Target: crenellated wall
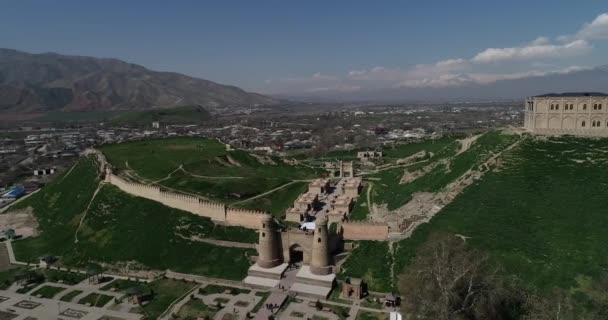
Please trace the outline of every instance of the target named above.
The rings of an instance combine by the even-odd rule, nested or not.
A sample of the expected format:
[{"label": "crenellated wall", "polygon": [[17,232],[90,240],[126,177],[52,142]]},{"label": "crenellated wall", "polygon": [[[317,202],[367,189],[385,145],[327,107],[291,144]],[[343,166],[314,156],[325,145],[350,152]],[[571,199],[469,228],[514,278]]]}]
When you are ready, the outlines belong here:
[{"label": "crenellated wall", "polygon": [[255,211],[242,209],[230,208],[226,209],[226,223],[231,225],[235,225],[255,229],[260,229],[262,217],[268,213],[260,211]]},{"label": "crenellated wall", "polygon": [[194,196],[171,192],[163,191],[157,186],[146,185],[127,181],[109,171],[106,174],[106,182],[114,185],[126,193],[159,202],[169,207],[189,212],[199,216],[208,217],[215,221],[222,222],[231,225],[240,226],[253,229],[259,229],[264,212],[251,210],[230,208],[223,204],[206,201]]},{"label": "crenellated wall", "polygon": [[346,240],[387,240],[389,231],[388,225],[384,223],[362,222],[344,222],[342,224],[343,238]]}]

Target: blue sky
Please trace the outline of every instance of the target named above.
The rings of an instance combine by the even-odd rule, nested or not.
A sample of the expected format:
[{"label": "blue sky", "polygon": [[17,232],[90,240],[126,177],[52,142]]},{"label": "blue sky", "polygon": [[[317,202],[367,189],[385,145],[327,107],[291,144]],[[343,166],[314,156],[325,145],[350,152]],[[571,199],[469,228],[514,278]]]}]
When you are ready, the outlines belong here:
[{"label": "blue sky", "polygon": [[518,1],[464,1],[197,1],[38,1],[20,0],[4,2],[0,11],[0,46],[38,53],[51,51],[60,53],[120,58],[156,70],[173,71],[266,93],[289,93],[370,90],[389,87],[455,86],[471,82],[481,83],[553,72],[564,72],[608,64],[608,14],[606,1]]}]

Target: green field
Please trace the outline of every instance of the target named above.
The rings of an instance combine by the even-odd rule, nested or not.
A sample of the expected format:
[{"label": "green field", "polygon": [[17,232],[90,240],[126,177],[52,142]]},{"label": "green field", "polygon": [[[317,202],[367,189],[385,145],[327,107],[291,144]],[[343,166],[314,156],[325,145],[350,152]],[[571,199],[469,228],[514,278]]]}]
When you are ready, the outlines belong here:
[{"label": "green field", "polygon": [[178,319],[213,319],[216,314],[219,310],[214,306],[210,306],[206,305],[203,301],[198,299],[194,300],[191,299],[183,305],[177,314]]},{"label": "green field", "polygon": [[[161,270],[167,269],[216,277],[238,280],[243,278],[249,265],[246,254],[252,254],[253,250],[215,246],[204,242],[189,240],[192,236],[253,243],[257,239],[255,231],[237,227],[216,226],[208,219],[166,207],[154,201],[130,196],[111,186],[104,186],[97,195],[91,206],[78,235],[79,241],[75,243],[74,238],[78,225],[97,184],[95,163],[88,159],[81,159],[79,163],[65,179],[59,178],[34,195],[19,204],[17,208],[32,207],[43,231],[39,237],[15,241],[14,246],[17,259],[21,261],[36,262],[41,255],[51,254],[60,257],[60,262],[66,265],[84,267],[91,261],[112,263],[135,260],[150,268]],[[59,210],[63,205],[66,210]]]},{"label": "green field", "polygon": [[[226,151],[225,145],[213,139],[180,137],[174,138],[151,140],[102,146],[101,149],[111,164],[118,170],[133,171],[136,176],[145,181],[150,182],[158,181],[160,185],[199,194],[205,197],[227,203],[248,198],[264,192],[294,180],[309,179],[315,178],[318,174],[317,170],[302,166],[293,166],[285,164],[280,158],[266,156],[262,161],[242,150]],[[177,170],[181,165],[184,170]]]},{"label": "green field", "polygon": [[361,278],[367,283],[370,291],[389,292],[393,287],[390,268],[392,262],[392,258],[389,252],[388,242],[383,241],[358,241],[355,249],[351,253],[347,260],[342,266],[342,272],[338,275],[340,279],[345,279],[349,277]]},{"label": "green field", "polygon": [[184,295],[190,290],[195,287],[196,283],[166,279],[159,279],[150,283],[142,284],[142,290],[143,294],[153,293],[152,301],[139,308],[141,312],[146,315],[150,319],[157,319],[169,306],[173,302]]},{"label": "green field", "polygon": [[443,137],[445,138],[425,140],[421,142],[397,145],[393,147],[382,148],[383,158],[390,159],[401,159],[406,158],[415,154],[421,151],[425,151],[434,154],[436,154],[449,147],[450,148],[457,145],[456,141],[452,138],[448,137]]},{"label": "green field", "polygon": [[366,220],[369,212],[367,201],[367,193],[370,186],[369,184],[364,187],[351,212],[349,219],[353,221],[362,221]]},{"label": "green field", "polygon": [[51,269],[41,270],[41,271],[49,282],[57,282],[61,281],[65,284],[74,285],[79,283],[88,278],[89,277],[85,274],[73,272],[68,272],[53,270]]},{"label": "green field", "polygon": [[74,298],[83,292],[84,291],[78,290],[74,290],[64,295],[59,299],[62,301],[71,302]]},{"label": "green field", "polygon": [[79,304],[88,305],[96,307],[102,307],[114,298],[112,296],[99,294],[95,293],[91,293],[78,301]]},{"label": "green field", "polygon": [[597,278],[608,271],[608,232],[608,217],[605,213],[608,205],[608,169],[608,139],[595,140],[564,137],[550,139],[546,141],[527,139],[519,146],[504,155],[502,168],[495,172],[488,172],[481,180],[470,187],[434,217],[431,223],[421,226],[410,239],[404,240],[398,244],[395,256],[396,270],[402,270],[412,261],[416,248],[427,240],[430,234],[439,232],[465,235],[467,242],[489,254],[509,272],[516,275],[528,285],[545,290],[555,287],[567,288],[578,287],[581,277]]},{"label": "green field", "polygon": [[59,293],[65,290],[67,290],[66,289],[62,287],[48,286],[44,286],[31,293],[32,296],[34,296],[38,297],[39,295],[43,298],[51,299],[52,298]]},{"label": "green field", "polygon": [[235,206],[249,209],[260,210],[269,212],[277,217],[284,217],[286,210],[290,208],[299,195],[307,191],[308,189],[308,182],[295,182],[283,188],[264,196],[241,203]]}]

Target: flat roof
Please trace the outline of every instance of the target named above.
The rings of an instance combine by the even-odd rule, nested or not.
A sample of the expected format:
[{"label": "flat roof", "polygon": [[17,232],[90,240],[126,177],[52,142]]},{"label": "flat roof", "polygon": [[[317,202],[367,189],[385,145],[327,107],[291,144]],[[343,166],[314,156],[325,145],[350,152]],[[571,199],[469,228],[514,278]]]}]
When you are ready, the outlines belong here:
[{"label": "flat roof", "polygon": [[608,94],[599,92],[568,92],[566,93],[550,93],[541,95],[533,96],[536,97],[575,97],[594,96],[604,97],[608,96]]},{"label": "flat roof", "polygon": [[12,190],[3,195],[4,196],[18,196],[26,192],[24,188],[16,188]]}]

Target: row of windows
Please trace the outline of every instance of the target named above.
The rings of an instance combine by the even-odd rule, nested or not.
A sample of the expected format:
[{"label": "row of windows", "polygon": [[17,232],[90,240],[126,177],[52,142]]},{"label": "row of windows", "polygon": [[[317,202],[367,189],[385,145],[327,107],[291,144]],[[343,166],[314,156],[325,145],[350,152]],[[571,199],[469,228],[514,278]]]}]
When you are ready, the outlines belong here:
[{"label": "row of windows", "polygon": [[[572,104],[565,104],[564,106],[564,110],[572,110],[574,109],[574,105]],[[553,110],[559,110],[559,104],[551,104],[550,109]],[[586,103],[583,107],[583,110],[587,109],[586,108]]]},{"label": "row of windows", "polygon": [[[564,110],[574,110],[574,105],[572,104],[565,104],[564,106]],[[593,106],[593,110],[602,110],[602,105],[601,103],[599,104],[594,104]],[[550,106],[550,110],[559,110],[559,104],[551,104]],[[587,110],[587,104],[583,104],[582,109],[583,110]]]},{"label": "row of windows", "polygon": [[[601,121],[599,120],[596,120],[592,121],[591,127],[601,127]],[[586,122],[584,121],[581,122],[581,127],[586,127]],[[608,127],[608,122],[607,120],[606,127]]]}]

